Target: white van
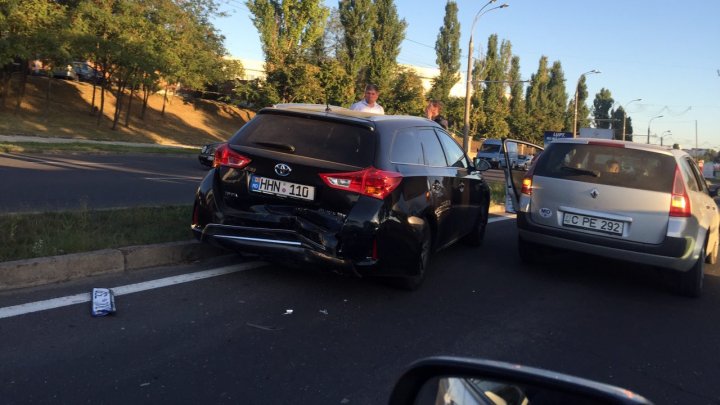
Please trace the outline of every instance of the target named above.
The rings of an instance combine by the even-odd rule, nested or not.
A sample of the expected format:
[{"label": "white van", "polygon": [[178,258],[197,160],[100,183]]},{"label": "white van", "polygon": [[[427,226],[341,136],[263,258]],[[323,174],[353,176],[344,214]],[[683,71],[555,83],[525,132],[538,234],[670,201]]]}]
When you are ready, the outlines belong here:
[{"label": "white van", "polygon": [[[503,143],[501,139],[488,138],[483,141],[481,145],[477,150],[476,159],[482,159],[488,161],[492,168],[496,168],[503,167],[505,163],[502,148]],[[517,145],[516,143],[507,143],[508,151],[508,156],[513,167],[517,165],[518,158]]]}]

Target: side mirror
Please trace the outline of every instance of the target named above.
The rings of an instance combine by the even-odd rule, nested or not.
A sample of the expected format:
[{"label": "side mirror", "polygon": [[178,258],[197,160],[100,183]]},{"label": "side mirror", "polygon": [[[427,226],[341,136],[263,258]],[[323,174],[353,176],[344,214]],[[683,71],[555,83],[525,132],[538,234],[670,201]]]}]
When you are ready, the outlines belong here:
[{"label": "side mirror", "polygon": [[[435,405],[439,397],[443,403],[532,404],[613,404],[648,405],[652,403],[640,395],[625,389],[568,375],[520,365],[487,360],[446,357],[431,357],[413,363],[397,382],[392,392],[389,403],[393,405]],[[474,402],[462,401],[468,398],[476,398]]]},{"label": "side mirror", "polygon": [[473,159],[473,166],[474,164],[476,170],[479,171],[485,171],[491,168],[491,164],[486,160],[477,157]]}]

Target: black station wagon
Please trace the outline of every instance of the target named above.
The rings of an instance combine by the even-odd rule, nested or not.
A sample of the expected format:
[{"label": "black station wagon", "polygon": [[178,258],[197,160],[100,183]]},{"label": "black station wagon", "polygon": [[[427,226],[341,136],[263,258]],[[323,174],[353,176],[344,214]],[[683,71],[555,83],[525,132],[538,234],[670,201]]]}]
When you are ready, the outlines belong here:
[{"label": "black station wagon", "polygon": [[399,287],[415,290],[422,282],[432,253],[461,239],[474,246],[482,244],[488,217],[490,195],[488,185],[458,144],[436,123],[420,117],[377,115],[318,105],[284,105],[279,108],[265,108],[216,151],[213,166],[197,189],[191,228],[199,240],[272,261],[321,265],[332,270],[343,270],[356,275],[386,277]]}]

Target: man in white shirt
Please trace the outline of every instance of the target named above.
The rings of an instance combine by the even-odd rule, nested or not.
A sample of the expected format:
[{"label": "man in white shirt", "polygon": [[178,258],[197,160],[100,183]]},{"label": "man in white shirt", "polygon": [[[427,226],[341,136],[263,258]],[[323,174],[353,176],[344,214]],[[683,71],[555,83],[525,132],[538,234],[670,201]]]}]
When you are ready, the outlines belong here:
[{"label": "man in white shirt", "polygon": [[351,105],[350,110],[360,111],[373,113],[378,114],[384,114],[384,110],[382,106],[377,103],[379,92],[377,86],[372,84],[368,84],[365,89],[365,94],[363,99]]}]

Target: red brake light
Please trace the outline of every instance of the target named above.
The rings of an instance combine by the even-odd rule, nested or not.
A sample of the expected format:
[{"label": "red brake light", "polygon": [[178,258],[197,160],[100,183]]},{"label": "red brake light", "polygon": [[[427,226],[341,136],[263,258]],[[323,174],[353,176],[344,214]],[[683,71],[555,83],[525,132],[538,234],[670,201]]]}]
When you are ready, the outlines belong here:
[{"label": "red brake light", "polygon": [[522,180],[521,193],[527,195],[532,195],[532,177],[524,177]]},{"label": "red brake light", "polygon": [[[536,165],[534,160],[529,169],[522,180],[521,189],[521,193],[527,195],[532,195],[532,187],[534,171]],[[535,156],[535,160],[539,159],[539,156]]]},{"label": "red brake light", "polygon": [[685,186],[679,166],[676,167],[671,198],[669,216],[674,217],[691,217],[691,212],[690,201]]},{"label": "red brake light", "polygon": [[226,144],[222,144],[215,151],[213,163],[213,167],[226,166],[238,169],[241,169],[247,166],[252,160],[238,153],[233,150]]},{"label": "red brake light", "polygon": [[335,173],[329,173],[319,174],[320,176],[327,185],[333,188],[349,191],[380,199],[384,199],[388,195],[398,186],[402,179],[402,175],[396,172],[384,171],[371,167],[357,172]]}]

